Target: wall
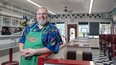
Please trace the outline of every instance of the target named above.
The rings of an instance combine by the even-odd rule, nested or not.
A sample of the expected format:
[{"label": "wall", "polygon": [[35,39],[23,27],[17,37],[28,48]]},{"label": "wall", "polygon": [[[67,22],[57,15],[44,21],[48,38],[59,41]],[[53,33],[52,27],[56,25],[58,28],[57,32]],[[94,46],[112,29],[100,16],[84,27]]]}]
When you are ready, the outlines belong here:
[{"label": "wall", "polygon": [[[99,19],[91,18],[83,18],[81,19],[80,17],[79,19],[75,19],[74,22],[70,22],[70,19],[51,19],[51,22],[64,22],[66,25],[65,30],[66,28],[65,32],[67,32],[67,24],[77,24],[77,32],[78,30],[78,22],[111,22],[113,20],[111,19],[107,19],[97,18]],[[67,35],[66,33],[66,37],[67,39]],[[78,35],[77,34],[77,36],[78,36]]]}]

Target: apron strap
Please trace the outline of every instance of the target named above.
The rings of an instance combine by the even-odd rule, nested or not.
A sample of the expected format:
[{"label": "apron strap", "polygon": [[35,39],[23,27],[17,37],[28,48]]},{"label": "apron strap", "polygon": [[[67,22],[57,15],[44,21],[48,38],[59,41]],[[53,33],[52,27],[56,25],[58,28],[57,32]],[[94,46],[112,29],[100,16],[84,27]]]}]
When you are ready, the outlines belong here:
[{"label": "apron strap", "polygon": [[30,31],[33,31],[35,27],[37,24],[35,24]]},{"label": "apron strap", "polygon": [[[32,32],[36,26],[37,25],[39,24],[35,24],[30,31]],[[41,31],[43,31],[45,27],[43,27]]]}]

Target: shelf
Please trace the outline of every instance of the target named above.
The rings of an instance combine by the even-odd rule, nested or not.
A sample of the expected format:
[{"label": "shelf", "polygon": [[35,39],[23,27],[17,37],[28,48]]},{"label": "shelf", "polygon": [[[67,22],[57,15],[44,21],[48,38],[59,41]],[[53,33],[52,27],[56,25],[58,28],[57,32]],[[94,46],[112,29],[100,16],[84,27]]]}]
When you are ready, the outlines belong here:
[{"label": "shelf", "polygon": [[12,39],[14,38],[11,39],[10,37],[9,39],[5,39],[0,41],[0,50],[8,49],[16,47],[18,47],[18,39],[20,38]]},{"label": "shelf", "polygon": [[11,11],[14,13],[17,13],[17,15],[21,15],[19,14],[23,15],[23,13],[24,13],[29,16],[33,15],[34,16],[35,16],[35,12],[33,12],[24,8],[17,5],[9,2],[7,1],[5,2],[8,4],[4,4],[4,2],[1,2],[0,5],[1,10],[4,11],[8,10],[8,12]]}]

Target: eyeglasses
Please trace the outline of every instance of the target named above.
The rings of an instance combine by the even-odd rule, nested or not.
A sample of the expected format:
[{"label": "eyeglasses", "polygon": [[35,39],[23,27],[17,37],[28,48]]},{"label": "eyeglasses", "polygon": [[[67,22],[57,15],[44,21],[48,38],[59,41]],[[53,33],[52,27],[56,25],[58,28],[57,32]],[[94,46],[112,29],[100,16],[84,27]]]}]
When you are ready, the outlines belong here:
[{"label": "eyeglasses", "polygon": [[37,15],[48,15],[48,13],[37,13]]}]

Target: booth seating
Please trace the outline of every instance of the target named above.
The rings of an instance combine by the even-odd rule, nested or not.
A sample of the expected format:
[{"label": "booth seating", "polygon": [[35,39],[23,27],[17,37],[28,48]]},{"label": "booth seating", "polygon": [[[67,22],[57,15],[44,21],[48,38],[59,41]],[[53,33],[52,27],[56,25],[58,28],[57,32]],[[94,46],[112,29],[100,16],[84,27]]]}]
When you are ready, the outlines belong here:
[{"label": "booth seating", "polygon": [[99,40],[100,50],[103,50],[102,46],[103,44],[103,36],[105,35],[101,34],[99,36]]},{"label": "booth seating", "polygon": [[112,54],[115,59],[116,57],[116,44],[112,44]]},{"label": "booth seating", "polygon": [[116,57],[116,35],[113,35],[112,38],[112,54],[113,58]]},{"label": "booth seating", "polygon": [[105,51],[109,58],[110,61],[111,59],[111,45],[112,39],[112,35],[108,34],[106,35],[105,36]]},{"label": "booth seating", "polygon": [[116,35],[110,34],[100,34],[99,36],[99,40],[100,48],[104,53],[105,56],[106,54],[109,58],[109,60],[113,60],[111,59],[116,57]]},{"label": "booth seating", "polygon": [[104,51],[104,55],[105,53],[105,37],[106,39],[105,34],[100,34],[99,36],[99,40],[100,50]]},{"label": "booth seating", "polygon": [[111,58],[111,47],[112,39],[112,35],[110,34],[100,34],[99,37],[100,50],[102,50],[103,51],[105,56],[108,55],[110,60]]},{"label": "booth seating", "polygon": [[106,35],[104,34],[102,38],[102,52],[103,50],[105,57],[106,55],[106,42],[105,38],[106,40]]},{"label": "booth seating", "polygon": [[68,51],[67,54],[67,60],[81,60],[88,61],[92,61],[92,53],[91,52],[87,52],[77,51],[78,52],[74,51]]}]

